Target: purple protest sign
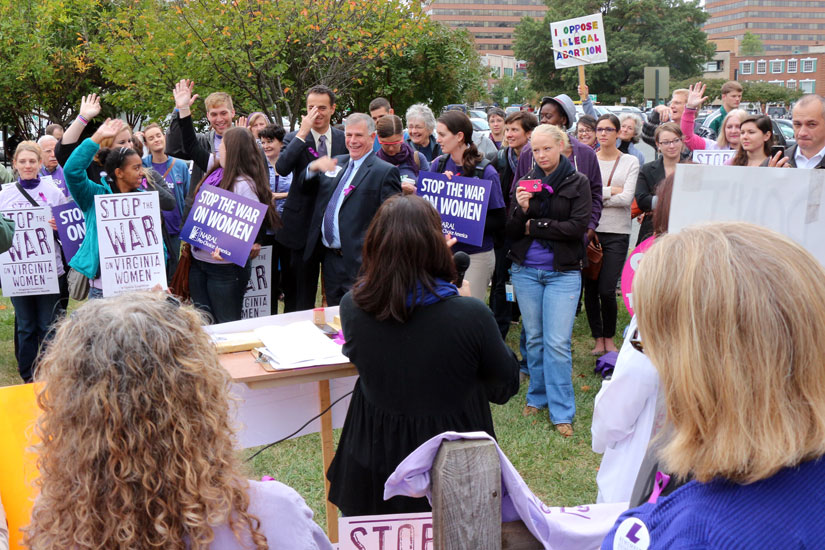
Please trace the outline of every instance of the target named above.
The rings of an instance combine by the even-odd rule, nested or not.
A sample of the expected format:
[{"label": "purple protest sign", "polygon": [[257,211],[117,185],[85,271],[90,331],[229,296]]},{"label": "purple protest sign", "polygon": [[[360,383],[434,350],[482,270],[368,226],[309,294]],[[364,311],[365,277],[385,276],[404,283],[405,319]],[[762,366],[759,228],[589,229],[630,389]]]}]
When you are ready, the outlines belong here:
[{"label": "purple protest sign", "polygon": [[187,219],[181,231],[181,239],[196,247],[212,251],[219,247],[221,256],[226,260],[241,266],[245,265],[265,215],[267,206],[261,203],[214,186],[203,186],[197,196]]},{"label": "purple protest sign", "polygon": [[480,247],[482,242],[492,182],[487,180],[454,176],[449,180],[444,174],[420,171],[417,183],[417,194],[431,203],[441,215],[443,232],[451,234],[460,242]]},{"label": "purple protest sign", "polygon": [[67,262],[69,262],[78,250],[85,236],[86,232],[85,218],[83,213],[73,200],[65,204],[52,207],[52,213],[55,219],[58,233],[63,251]]}]

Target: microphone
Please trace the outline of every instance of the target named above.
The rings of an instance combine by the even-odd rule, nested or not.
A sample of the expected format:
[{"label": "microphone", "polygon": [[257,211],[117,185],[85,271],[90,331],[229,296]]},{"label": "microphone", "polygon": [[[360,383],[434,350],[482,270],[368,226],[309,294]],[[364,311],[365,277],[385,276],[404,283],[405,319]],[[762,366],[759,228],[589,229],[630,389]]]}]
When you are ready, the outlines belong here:
[{"label": "microphone", "polygon": [[462,286],[465,273],[469,266],[471,260],[468,254],[462,251],[454,253],[454,261],[457,273],[457,278],[455,284],[459,289]]}]

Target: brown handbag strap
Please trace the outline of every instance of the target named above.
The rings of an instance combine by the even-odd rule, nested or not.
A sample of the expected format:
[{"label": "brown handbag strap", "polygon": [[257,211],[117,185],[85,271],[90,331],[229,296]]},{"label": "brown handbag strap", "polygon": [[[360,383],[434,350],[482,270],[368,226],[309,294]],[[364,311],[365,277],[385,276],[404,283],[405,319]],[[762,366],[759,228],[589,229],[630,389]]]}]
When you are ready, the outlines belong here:
[{"label": "brown handbag strap", "polygon": [[607,188],[611,186],[612,178],[614,174],[618,164],[620,160],[623,155],[624,154],[620,152],[619,156],[614,163],[613,167],[610,173],[607,184]]},{"label": "brown handbag strap", "polygon": [[174,165],[175,165],[176,160],[173,156],[171,163],[163,175],[162,179],[165,180],[165,179],[170,172]]}]

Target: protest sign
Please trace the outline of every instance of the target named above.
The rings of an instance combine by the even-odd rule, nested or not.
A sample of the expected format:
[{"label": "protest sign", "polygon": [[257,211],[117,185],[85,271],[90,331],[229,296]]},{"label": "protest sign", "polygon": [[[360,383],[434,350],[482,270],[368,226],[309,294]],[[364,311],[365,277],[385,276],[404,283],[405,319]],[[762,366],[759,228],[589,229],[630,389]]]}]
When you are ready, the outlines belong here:
[{"label": "protest sign", "polygon": [[165,266],[165,256],[161,228],[158,192],[153,192],[95,195],[95,205],[103,296],[108,297],[131,291],[151,289],[158,285],[165,289],[167,285]]},{"label": "protest sign", "polygon": [[727,161],[735,156],[736,152],[735,150],[694,150],[693,153],[692,160],[697,163],[701,164],[719,166],[725,165]]},{"label": "protest sign", "polygon": [[825,192],[825,170],[810,170],[781,168],[691,165],[679,164],[676,169],[669,222],[669,232],[675,233],[690,225],[703,222],[724,221],[743,221],[753,223],[776,231],[801,244],[825,266],[825,207],[823,203]]},{"label": "protest sign", "polygon": [[221,256],[226,260],[241,266],[245,265],[265,215],[267,207],[261,203],[213,186],[203,186],[199,192],[188,217],[181,231],[181,239],[193,246],[211,251],[219,247]]},{"label": "protest sign", "polygon": [[597,14],[566,20],[551,23],[552,48],[556,69],[608,62],[604,29],[601,12]]},{"label": "protest sign", "polygon": [[434,550],[432,513],[418,513],[416,514],[399,514],[341,517],[339,521],[339,550],[403,550],[415,548],[417,550]]},{"label": "protest sign", "polygon": [[15,229],[11,248],[0,256],[0,279],[3,295],[8,297],[53,294],[59,293],[57,269],[53,231],[48,222],[51,217],[49,209],[43,207],[2,210],[2,215],[15,221]]},{"label": "protest sign", "polygon": [[272,288],[271,289],[272,273],[270,261],[273,250],[273,246],[262,246],[257,257],[251,260],[251,274],[243,299],[242,319],[270,316],[271,312]]},{"label": "protest sign", "polygon": [[55,219],[58,233],[66,261],[69,262],[78,250],[85,236],[86,232],[85,218],[83,213],[73,200],[71,202],[61,205],[52,207],[52,213]]},{"label": "protest sign", "polygon": [[482,245],[483,235],[492,182],[487,180],[454,176],[450,180],[443,174],[421,171],[417,183],[417,194],[431,203],[441,215],[443,233],[455,236],[458,241],[476,246]]},{"label": "protest sign", "polygon": [[626,308],[632,317],[634,313],[633,308],[632,283],[640,262],[646,251],[654,244],[654,237],[650,237],[643,241],[635,248],[627,259],[624,265],[621,276],[621,292]]}]

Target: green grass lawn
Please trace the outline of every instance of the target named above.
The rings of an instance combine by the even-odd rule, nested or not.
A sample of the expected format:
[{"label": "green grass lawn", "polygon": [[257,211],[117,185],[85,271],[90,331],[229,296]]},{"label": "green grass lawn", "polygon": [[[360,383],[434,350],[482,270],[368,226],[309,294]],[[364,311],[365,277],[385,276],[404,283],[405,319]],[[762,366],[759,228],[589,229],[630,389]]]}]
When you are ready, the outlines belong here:
[{"label": "green grass lawn", "polygon": [[[527,383],[522,384],[519,393],[504,405],[491,405],[496,432],[500,446],[534,493],[548,505],[568,506],[595,502],[597,491],[595,478],[601,457],[590,450],[590,429],[594,398],[600,387],[601,378],[593,373],[595,361],[589,354],[592,344],[584,311],[576,319],[573,335],[573,383],[576,395],[576,414],[573,437],[566,439],[558,434],[548,420],[546,413],[539,419],[522,417]],[[315,520],[325,528],[326,522],[320,440],[317,433],[284,442],[262,453],[249,464],[249,477],[254,478],[269,475],[294,488],[303,496],[315,513]],[[9,298],[0,298],[0,386],[19,383],[13,351],[13,311]],[[508,336],[508,344],[518,353],[518,339],[520,327],[514,325]],[[619,303],[619,335],[629,320],[625,307]],[[243,456],[250,456],[256,449],[243,450]],[[335,430],[336,444],[340,430]],[[616,338],[617,346],[622,339]]]}]

